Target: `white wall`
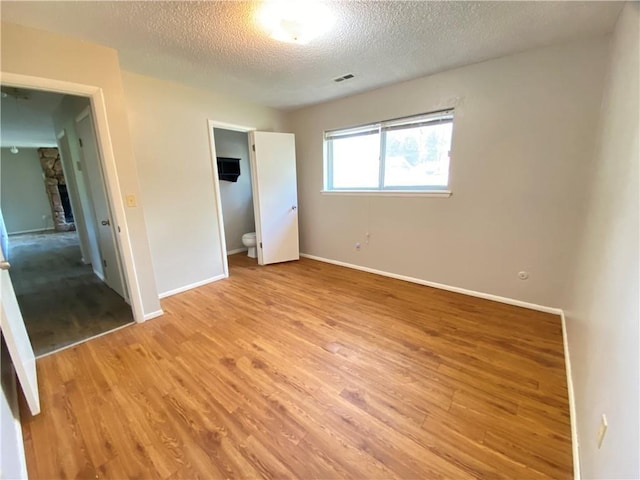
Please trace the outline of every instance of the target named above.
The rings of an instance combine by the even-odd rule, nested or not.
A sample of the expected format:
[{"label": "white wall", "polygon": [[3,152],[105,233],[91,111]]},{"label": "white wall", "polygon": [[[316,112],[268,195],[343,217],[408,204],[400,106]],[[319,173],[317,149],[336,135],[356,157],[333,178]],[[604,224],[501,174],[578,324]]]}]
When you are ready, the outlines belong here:
[{"label": "white wall", "polygon": [[[573,288],[565,309],[577,411],[577,425],[583,478],[640,479],[639,356],[640,317],[639,308],[640,195],[639,191],[640,71],[639,25],[640,19],[640,3],[628,3],[619,19],[614,34],[608,76],[602,108],[602,120],[594,174],[586,189],[590,194],[580,246],[578,267],[569,282]],[[608,429],[602,448],[597,450],[596,441],[600,418],[603,413],[608,417]]]},{"label": "white wall", "polygon": [[236,182],[220,181],[220,190],[227,251],[245,248],[242,243],[242,235],[249,232],[255,232],[255,223],[249,158],[248,133],[215,128],[214,131],[216,154],[219,157],[239,158],[241,174]]},{"label": "white wall", "polygon": [[[121,74],[117,51],[107,47],[44,31],[2,22],[1,29],[1,44],[2,72],[38,77],[98,87],[102,89],[110,138],[116,164],[118,185],[123,196],[130,195],[140,196],[136,164],[131,141]],[[151,315],[159,311],[160,307],[146,229],[144,207],[140,202],[137,207],[125,208],[127,231],[133,254],[134,267],[140,289],[141,304],[145,315]]]},{"label": "white wall", "polygon": [[10,153],[9,148],[1,148],[0,153],[0,205],[2,209],[8,234],[32,231],[40,231],[53,228],[51,207],[46,193],[42,169],[36,148],[21,148],[17,154]]},{"label": "white wall", "polygon": [[207,119],[270,131],[281,131],[283,114],[279,111],[174,83],[123,71],[123,81],[129,109],[129,117],[140,179],[151,249],[159,292],[167,293],[223,274],[214,191],[214,185]]},{"label": "white wall", "polygon": [[[291,130],[296,134],[301,246],[301,252],[426,280],[548,306],[560,306],[574,255],[574,250],[586,197],[584,184],[587,177],[586,166],[592,156],[606,61],[608,38],[597,38],[577,43],[534,50],[468,66],[292,112],[287,119]],[[361,124],[452,107],[456,107],[450,173],[451,198],[415,198],[323,195],[323,130]],[[530,279],[522,282],[516,275],[521,269],[530,272]],[[357,241],[364,245],[359,253],[353,247]],[[370,233],[370,243],[365,243],[366,232]]]}]

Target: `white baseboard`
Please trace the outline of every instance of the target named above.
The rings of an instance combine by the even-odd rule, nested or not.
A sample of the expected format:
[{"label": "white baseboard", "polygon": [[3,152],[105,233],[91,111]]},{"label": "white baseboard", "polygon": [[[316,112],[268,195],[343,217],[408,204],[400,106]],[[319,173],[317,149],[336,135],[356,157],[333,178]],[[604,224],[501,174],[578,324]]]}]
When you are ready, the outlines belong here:
[{"label": "white baseboard", "polygon": [[163,315],[164,313],[162,309],[156,311],[145,314],[144,313],[143,320],[145,321],[153,319]]},{"label": "white baseboard", "polygon": [[306,258],[379,275],[462,294],[534,310],[559,315],[561,318],[565,363],[570,414],[573,457],[574,476],[575,480],[581,480],[578,437],[577,432],[575,399],[574,391],[564,312],[559,308],[540,305],[509,298],[447,285],[383,271],[348,263],[307,254],[300,253],[300,256]]},{"label": "white baseboard", "polygon": [[21,234],[34,233],[49,231],[53,231],[55,227],[46,227],[48,228],[43,228],[33,229],[7,233],[8,236],[21,235]]},{"label": "white baseboard", "polygon": [[570,356],[567,333],[565,314],[562,311],[561,316],[561,320],[566,373],[570,416],[571,428],[572,445],[574,476],[574,480],[581,480],[580,456],[578,436],[575,397]]},{"label": "white baseboard", "polygon": [[158,294],[160,299],[164,298],[180,293],[217,281],[228,277],[224,274],[213,277],[181,287]]},{"label": "white baseboard", "polygon": [[489,300],[548,313],[562,315],[562,310],[558,308],[545,306],[509,298],[448,285],[424,280],[418,278],[401,275],[343,262],[312,255],[301,253],[300,256],[314,260],[354,269],[422,285]]},{"label": "white baseboard", "polygon": [[228,256],[239,253],[245,252],[249,249],[245,248],[238,248],[240,249],[236,249],[228,251],[227,252],[227,256]]}]

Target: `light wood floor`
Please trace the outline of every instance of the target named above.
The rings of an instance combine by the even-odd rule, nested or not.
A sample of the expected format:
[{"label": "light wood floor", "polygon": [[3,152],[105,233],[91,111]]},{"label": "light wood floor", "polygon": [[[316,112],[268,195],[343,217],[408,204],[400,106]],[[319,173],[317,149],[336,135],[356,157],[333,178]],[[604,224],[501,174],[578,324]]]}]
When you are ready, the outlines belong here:
[{"label": "light wood floor", "polygon": [[11,267],[10,274],[17,298],[34,351],[37,356],[42,355],[133,322],[133,314],[129,305],[93,273],[92,266],[81,263],[81,253],[77,231],[33,233],[9,236],[9,246]]},{"label": "light wood floor", "polygon": [[560,322],[557,317],[303,259],[297,262],[260,268],[243,255],[231,257],[231,278],[163,300],[164,317],[141,323],[38,360],[43,413],[31,419],[22,407],[28,469],[31,478],[306,478],[505,478],[512,479],[571,478],[572,470],[569,417]]}]

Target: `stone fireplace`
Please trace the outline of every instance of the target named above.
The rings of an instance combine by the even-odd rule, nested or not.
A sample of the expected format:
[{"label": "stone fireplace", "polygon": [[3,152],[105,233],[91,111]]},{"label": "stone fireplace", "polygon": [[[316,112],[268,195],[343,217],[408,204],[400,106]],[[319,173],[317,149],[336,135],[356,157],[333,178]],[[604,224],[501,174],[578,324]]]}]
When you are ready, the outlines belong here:
[{"label": "stone fireplace", "polygon": [[44,174],[45,187],[51,208],[54,227],[56,231],[71,231],[76,229],[63,171],[60,156],[57,148],[39,148],[38,151],[40,161]]}]

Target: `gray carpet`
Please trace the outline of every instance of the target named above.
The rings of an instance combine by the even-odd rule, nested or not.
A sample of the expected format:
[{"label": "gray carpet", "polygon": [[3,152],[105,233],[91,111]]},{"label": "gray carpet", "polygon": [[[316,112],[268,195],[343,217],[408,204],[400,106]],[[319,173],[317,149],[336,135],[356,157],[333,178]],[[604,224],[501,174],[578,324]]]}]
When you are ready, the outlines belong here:
[{"label": "gray carpet", "polygon": [[133,322],[133,315],[129,305],[94,274],[91,266],[82,264],[78,237],[76,232],[42,233],[17,235],[9,237],[9,248],[11,268],[10,275],[30,339],[36,356],[48,353],[77,342]]}]

